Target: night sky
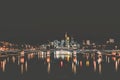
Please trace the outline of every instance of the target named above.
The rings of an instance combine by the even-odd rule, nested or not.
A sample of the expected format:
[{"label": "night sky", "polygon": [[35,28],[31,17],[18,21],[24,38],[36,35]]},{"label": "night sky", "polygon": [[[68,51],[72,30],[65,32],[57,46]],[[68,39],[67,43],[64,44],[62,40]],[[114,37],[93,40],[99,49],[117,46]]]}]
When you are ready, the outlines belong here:
[{"label": "night sky", "polygon": [[64,38],[64,33],[67,32],[68,32],[68,34],[76,38],[81,40],[84,39],[89,39],[98,40],[102,38],[113,37],[119,37],[120,31],[119,29],[120,25],[120,19],[118,6],[119,4],[112,2],[95,2],[95,4],[92,2],[61,2],[63,1],[57,2],[50,2],[52,1],[46,2],[25,2],[11,1],[4,4],[2,9],[1,12],[1,21],[2,21],[0,25],[0,40],[4,40],[14,42],[18,42],[37,43],[41,43],[45,41],[50,40],[59,39],[59,40]]}]

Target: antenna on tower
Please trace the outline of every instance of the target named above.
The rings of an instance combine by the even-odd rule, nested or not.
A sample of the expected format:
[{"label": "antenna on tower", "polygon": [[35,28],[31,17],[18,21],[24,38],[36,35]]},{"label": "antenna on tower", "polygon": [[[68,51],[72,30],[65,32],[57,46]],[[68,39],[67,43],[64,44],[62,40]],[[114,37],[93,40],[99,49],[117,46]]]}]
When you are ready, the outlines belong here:
[{"label": "antenna on tower", "polygon": [[66,39],[68,36],[66,31],[65,36]]}]

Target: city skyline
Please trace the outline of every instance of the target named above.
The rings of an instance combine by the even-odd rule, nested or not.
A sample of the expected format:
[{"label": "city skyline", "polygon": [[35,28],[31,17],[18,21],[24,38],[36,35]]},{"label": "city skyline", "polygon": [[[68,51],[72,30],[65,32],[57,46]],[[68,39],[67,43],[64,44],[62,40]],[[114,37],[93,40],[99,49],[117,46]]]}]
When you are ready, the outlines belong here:
[{"label": "city skyline", "polygon": [[[85,27],[90,25],[91,24],[78,26],[71,25],[66,27],[67,26],[62,26],[62,24],[60,25],[55,25],[52,27],[50,29],[49,25],[43,26],[44,27],[36,26],[32,27],[24,26],[20,27],[22,26],[16,26],[18,27],[14,26],[6,27],[1,28],[0,33],[1,33],[0,35],[1,39],[0,40],[15,41],[22,42],[26,41],[25,42],[29,41],[27,42],[31,43],[35,43],[33,42],[37,43],[43,41],[58,39],[64,38],[63,37],[64,33],[67,32],[68,32],[68,34],[76,38],[77,39],[83,40],[84,39],[88,39],[97,40],[107,38],[113,37],[114,38],[118,38],[120,33],[119,34],[119,29],[117,28],[113,28],[114,26],[113,24],[109,26],[113,26],[108,28],[109,29],[104,29],[104,27],[109,25],[103,25],[105,26],[103,27],[99,27],[103,24],[99,25],[95,25],[94,23],[94,26],[90,26],[93,28]],[[96,26],[100,26],[98,27],[94,27]],[[58,26],[59,27],[56,27],[54,26]]]}]

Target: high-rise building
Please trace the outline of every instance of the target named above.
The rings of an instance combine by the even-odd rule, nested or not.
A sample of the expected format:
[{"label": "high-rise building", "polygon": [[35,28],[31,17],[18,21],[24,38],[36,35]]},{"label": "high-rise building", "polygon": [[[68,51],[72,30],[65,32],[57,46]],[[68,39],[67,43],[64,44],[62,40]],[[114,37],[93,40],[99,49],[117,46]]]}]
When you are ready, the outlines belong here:
[{"label": "high-rise building", "polygon": [[71,37],[71,44],[74,44],[74,39],[75,38]]},{"label": "high-rise building", "polygon": [[70,41],[70,39],[66,31],[65,36],[65,43],[66,47],[70,47],[69,43]]},{"label": "high-rise building", "polygon": [[90,45],[90,40],[86,40],[86,44],[89,45]]},{"label": "high-rise building", "polygon": [[110,43],[114,43],[115,42],[113,38],[110,38],[109,41]]},{"label": "high-rise building", "polygon": [[64,47],[64,42],[66,41],[62,40],[61,41],[61,45],[60,43],[61,47]]}]

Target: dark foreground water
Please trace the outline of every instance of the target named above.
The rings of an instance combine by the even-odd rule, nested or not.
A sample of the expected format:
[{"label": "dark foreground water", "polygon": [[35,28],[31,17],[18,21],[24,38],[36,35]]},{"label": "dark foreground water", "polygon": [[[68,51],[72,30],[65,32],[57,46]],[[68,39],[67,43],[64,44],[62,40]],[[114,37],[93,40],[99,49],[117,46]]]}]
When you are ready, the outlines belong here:
[{"label": "dark foreground water", "polygon": [[97,55],[92,53],[80,54],[74,55],[76,54],[65,54],[61,55],[54,53],[49,54],[49,52],[47,53],[40,52],[38,53],[32,53],[26,54],[25,56],[11,55],[7,56],[9,57],[0,57],[0,80],[120,80],[120,58],[108,55]]}]

